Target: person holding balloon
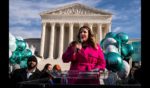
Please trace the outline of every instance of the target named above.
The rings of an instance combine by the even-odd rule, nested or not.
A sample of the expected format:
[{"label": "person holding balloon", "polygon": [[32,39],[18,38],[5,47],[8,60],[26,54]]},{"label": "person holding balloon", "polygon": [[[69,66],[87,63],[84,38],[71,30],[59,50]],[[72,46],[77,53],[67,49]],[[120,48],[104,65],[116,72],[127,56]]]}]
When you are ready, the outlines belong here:
[{"label": "person holding balloon", "polygon": [[[84,26],[80,28],[77,36],[77,41],[75,41],[71,42],[69,46],[65,52],[64,53],[63,52],[62,59],[64,63],[68,63],[71,62],[70,71],[76,70],[77,71],[86,72],[91,71],[95,71],[99,72],[100,70],[104,70],[106,65],[106,62],[105,61],[103,52],[99,44],[96,43],[96,39],[95,38],[93,33],[92,35],[91,29],[89,27],[85,26]],[[98,84],[100,83],[99,80],[95,79],[94,81],[92,80],[93,81],[87,80],[83,80],[80,84],[84,83],[85,84]],[[80,82],[78,80],[74,80],[69,82],[71,83],[69,84],[75,84]]]}]

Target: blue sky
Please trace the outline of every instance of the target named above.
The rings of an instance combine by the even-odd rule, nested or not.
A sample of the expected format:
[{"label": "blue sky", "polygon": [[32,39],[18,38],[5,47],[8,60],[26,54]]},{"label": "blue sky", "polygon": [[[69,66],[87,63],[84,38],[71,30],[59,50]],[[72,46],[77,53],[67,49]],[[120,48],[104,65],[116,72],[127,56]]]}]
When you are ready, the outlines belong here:
[{"label": "blue sky", "polygon": [[112,26],[112,31],[117,33],[119,32],[123,32],[127,33],[130,39],[137,38],[141,39],[141,0],[9,0],[9,32],[13,34],[15,36],[20,36],[25,39],[26,38],[40,38],[41,36],[41,28],[42,30],[41,23],[41,19],[39,13],[45,11],[46,11],[52,8],[55,8],[66,5],[67,4],[78,3],[76,2],[92,7],[99,9],[102,9],[110,12],[113,13]]}]

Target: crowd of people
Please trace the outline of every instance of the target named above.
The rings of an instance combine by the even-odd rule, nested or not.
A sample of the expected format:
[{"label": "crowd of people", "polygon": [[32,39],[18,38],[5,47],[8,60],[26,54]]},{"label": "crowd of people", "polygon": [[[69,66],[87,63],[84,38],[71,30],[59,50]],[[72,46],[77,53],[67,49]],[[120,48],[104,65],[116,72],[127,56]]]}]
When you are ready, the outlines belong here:
[{"label": "crowd of people", "polygon": [[[60,76],[62,71],[60,66],[59,64],[55,64],[53,67],[52,64],[48,63],[46,64],[42,70],[40,70],[37,68],[37,64],[38,64],[37,60],[35,56],[32,56],[28,58],[27,64],[27,68],[17,68],[12,72],[10,74],[10,84],[15,87],[12,88],[16,88],[17,83],[22,82],[28,81],[41,79],[48,78],[50,82],[50,84],[59,84],[61,83],[61,79],[56,77],[59,76]],[[104,85],[109,85],[126,84],[140,84],[141,82],[141,67],[140,65],[136,66],[138,65],[133,65],[127,78],[125,79],[120,80],[117,75],[117,74],[109,72],[108,79],[104,79]],[[85,79],[81,80],[84,81],[84,80]]]},{"label": "crowd of people", "polygon": [[61,68],[59,64],[55,64],[52,68],[52,65],[49,63],[46,64],[42,70],[40,70],[37,68],[38,62],[36,56],[32,55],[34,56],[30,56],[27,61],[27,68],[17,68],[13,71],[10,73],[9,74],[11,87],[14,88],[16,88],[18,83],[25,82],[25,81],[29,81],[41,79],[49,78],[49,79],[51,83],[52,84],[61,82],[60,81],[60,79],[55,79],[55,76],[60,75],[61,72]]}]

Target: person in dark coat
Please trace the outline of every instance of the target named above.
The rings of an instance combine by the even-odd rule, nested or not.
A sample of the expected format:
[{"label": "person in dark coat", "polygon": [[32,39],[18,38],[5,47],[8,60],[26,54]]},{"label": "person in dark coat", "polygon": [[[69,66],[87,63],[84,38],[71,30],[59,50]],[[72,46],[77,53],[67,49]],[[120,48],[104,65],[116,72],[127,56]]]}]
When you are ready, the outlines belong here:
[{"label": "person in dark coat", "polygon": [[61,82],[61,78],[58,78],[61,76],[61,72],[62,72],[61,68],[59,64],[55,64],[53,67],[51,75],[53,76],[53,83],[56,84],[60,84]]},{"label": "person in dark coat", "polygon": [[42,72],[42,76],[40,77],[45,78],[50,77],[50,73],[52,72],[52,65],[49,63],[47,63],[44,67],[41,72]]},{"label": "person in dark coat", "polygon": [[[138,67],[135,66],[131,68],[128,81],[128,84],[138,84],[138,79],[137,81],[138,76],[137,78],[137,73]],[[136,74],[135,75],[135,73],[136,73]],[[140,76],[140,75],[139,74],[139,76]]]},{"label": "person in dark coat", "polygon": [[140,66],[136,71],[135,69],[134,76],[134,77],[137,82],[137,83],[141,84],[142,82],[142,76],[141,78],[142,74],[142,71]]},{"label": "person in dark coat", "polygon": [[38,61],[37,63],[37,58],[34,56],[30,56],[27,61],[27,68],[16,69],[12,74],[10,80],[11,87],[16,88],[17,84],[17,83],[25,81],[33,80],[40,79],[41,75],[41,73],[39,69],[37,67]]}]

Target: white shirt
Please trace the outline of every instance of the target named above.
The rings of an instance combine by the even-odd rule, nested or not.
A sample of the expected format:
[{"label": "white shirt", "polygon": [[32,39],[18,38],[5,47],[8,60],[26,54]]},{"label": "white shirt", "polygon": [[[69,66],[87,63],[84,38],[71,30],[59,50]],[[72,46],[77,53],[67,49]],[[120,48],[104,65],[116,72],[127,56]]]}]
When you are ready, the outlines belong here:
[{"label": "white shirt", "polygon": [[27,78],[28,80],[30,76],[35,72],[36,68],[31,71],[28,71],[28,68],[27,71]]}]

